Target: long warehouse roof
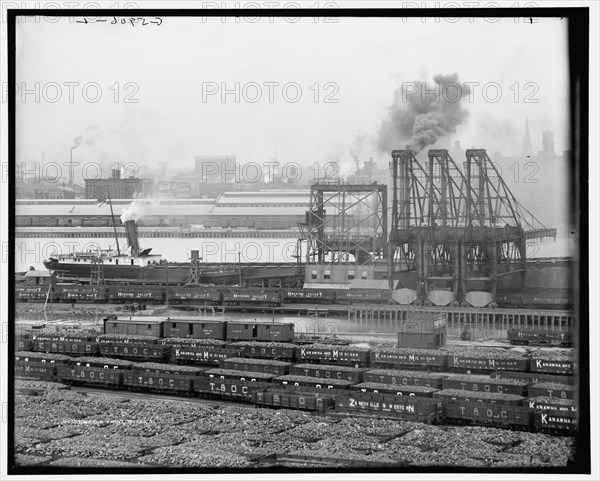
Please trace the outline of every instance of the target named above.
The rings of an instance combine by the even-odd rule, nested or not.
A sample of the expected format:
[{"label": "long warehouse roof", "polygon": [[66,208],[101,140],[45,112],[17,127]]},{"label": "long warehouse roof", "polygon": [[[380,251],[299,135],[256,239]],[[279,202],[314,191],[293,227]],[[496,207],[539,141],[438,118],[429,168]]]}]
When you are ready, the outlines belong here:
[{"label": "long warehouse roof", "polygon": [[[81,216],[86,217],[111,216],[110,204],[95,204],[93,205],[15,205],[15,212],[16,216],[61,216],[70,217]],[[193,216],[210,215],[210,210],[214,204],[198,204],[194,205],[178,204],[160,204],[156,205],[143,205],[143,216]],[[128,205],[113,205],[113,210],[115,217],[119,217]]]},{"label": "long warehouse roof", "polygon": [[[185,205],[170,204],[148,205],[143,206],[143,217],[153,217],[157,216],[172,217],[221,216],[303,216],[308,207],[304,205],[295,206],[274,204],[255,205],[246,203],[239,206],[231,206],[215,208],[213,204],[195,205]],[[35,205],[15,206],[15,216],[56,217],[103,217],[111,215],[110,206],[106,204],[96,204],[92,205]],[[114,216],[118,218],[127,206],[121,205],[113,205]]]},{"label": "long warehouse roof", "polygon": [[[142,210],[144,216],[238,216],[242,215],[259,216],[295,216],[299,215],[303,216],[310,206],[310,191],[306,190],[282,191],[228,192],[222,194],[215,199],[112,199],[112,205],[115,217],[121,215],[124,209],[134,203],[138,204]],[[16,216],[55,216],[88,217],[111,216],[110,204],[91,199],[67,199],[55,200],[17,199],[15,209]]]}]

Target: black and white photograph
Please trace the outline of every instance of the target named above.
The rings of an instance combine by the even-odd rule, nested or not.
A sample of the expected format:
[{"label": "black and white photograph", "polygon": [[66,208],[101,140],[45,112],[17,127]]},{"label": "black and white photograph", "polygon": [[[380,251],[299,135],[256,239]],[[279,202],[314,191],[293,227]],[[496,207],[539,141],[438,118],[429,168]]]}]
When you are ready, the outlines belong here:
[{"label": "black and white photograph", "polygon": [[2,335],[2,472],[15,479],[59,479],[66,475],[117,479],[221,475],[223,479],[255,479],[269,475],[345,479],[466,479],[460,473],[482,479],[597,479],[598,474],[598,252],[598,6],[592,3],[497,2],[113,2],[2,2]]}]

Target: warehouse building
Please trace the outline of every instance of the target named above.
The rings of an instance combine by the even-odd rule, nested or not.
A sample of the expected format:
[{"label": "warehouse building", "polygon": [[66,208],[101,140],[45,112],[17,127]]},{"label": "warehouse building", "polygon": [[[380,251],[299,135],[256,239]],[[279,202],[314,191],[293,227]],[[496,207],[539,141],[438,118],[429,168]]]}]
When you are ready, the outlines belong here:
[{"label": "warehouse building", "polygon": [[[224,193],[216,199],[112,199],[112,206],[116,225],[121,225],[120,217],[125,208],[135,205],[139,213],[139,226],[174,227],[202,226],[210,228],[290,229],[295,227],[305,219],[305,212],[309,207],[309,191],[259,191],[257,192],[232,192]],[[108,227],[113,225],[111,217],[111,204],[89,199],[56,200],[17,199],[15,210],[17,227]]]}]

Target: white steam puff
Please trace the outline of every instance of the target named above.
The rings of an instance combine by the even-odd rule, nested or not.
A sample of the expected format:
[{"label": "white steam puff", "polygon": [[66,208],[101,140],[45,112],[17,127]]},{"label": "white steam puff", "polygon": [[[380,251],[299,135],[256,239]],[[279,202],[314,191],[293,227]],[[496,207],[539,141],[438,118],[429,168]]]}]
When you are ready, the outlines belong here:
[{"label": "white steam puff", "polygon": [[146,214],[146,205],[140,204],[136,202],[132,202],[132,203],[124,208],[120,217],[122,223],[124,223],[131,220],[138,221],[143,218]]}]

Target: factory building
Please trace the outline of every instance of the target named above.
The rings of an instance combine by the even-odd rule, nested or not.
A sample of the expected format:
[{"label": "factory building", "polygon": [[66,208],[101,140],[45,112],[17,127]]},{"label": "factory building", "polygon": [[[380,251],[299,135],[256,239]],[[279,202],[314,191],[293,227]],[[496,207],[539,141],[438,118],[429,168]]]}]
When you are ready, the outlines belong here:
[{"label": "factory building", "polygon": [[112,169],[112,177],[105,179],[101,178],[95,179],[85,179],[85,197],[89,199],[106,200],[110,191],[110,198],[116,198],[126,199],[141,198],[151,196],[153,192],[153,181],[150,179],[145,179],[132,177],[122,178],[119,169]]}]

